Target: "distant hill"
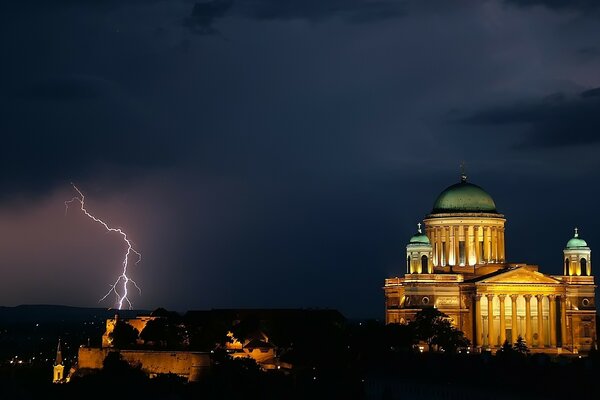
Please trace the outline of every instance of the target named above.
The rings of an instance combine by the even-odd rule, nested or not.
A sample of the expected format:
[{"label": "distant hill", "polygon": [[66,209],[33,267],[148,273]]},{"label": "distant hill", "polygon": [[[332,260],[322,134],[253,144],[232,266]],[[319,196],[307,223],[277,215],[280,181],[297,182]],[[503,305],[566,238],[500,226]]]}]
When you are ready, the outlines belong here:
[{"label": "distant hill", "polygon": [[67,322],[74,322],[112,318],[117,313],[124,318],[130,318],[142,314],[149,314],[148,310],[120,310],[101,308],[95,308],[75,307],[59,305],[21,305],[14,307],[0,307],[0,323],[8,324],[33,322],[36,323],[41,323],[62,321]]}]

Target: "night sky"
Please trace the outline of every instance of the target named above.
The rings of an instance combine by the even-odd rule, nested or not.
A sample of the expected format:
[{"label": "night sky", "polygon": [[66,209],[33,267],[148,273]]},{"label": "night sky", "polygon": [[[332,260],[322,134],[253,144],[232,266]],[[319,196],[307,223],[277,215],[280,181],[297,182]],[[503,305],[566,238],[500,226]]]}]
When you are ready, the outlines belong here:
[{"label": "night sky", "polygon": [[562,249],[577,225],[593,251],[600,251],[600,221],[597,195],[600,189],[600,2],[595,0],[430,1],[368,0],[223,0],[211,1],[73,0],[7,0],[0,2],[0,269],[0,305],[47,304],[111,307],[113,301],[97,302],[119,273],[124,246],[118,235],[108,234],[74,208],[65,215],[64,202],[72,197],[71,180],[86,194],[88,210],[127,231],[144,260],[130,271],[144,292],[132,298],[135,308],[184,310],[226,307],[304,307],[337,308],[350,318],[383,316],[383,280],[405,272],[405,244],[442,190],[459,180],[459,162],[466,161],[470,181],[488,190],[507,219],[506,243],[508,261],[538,263],[544,273],[562,274]]}]

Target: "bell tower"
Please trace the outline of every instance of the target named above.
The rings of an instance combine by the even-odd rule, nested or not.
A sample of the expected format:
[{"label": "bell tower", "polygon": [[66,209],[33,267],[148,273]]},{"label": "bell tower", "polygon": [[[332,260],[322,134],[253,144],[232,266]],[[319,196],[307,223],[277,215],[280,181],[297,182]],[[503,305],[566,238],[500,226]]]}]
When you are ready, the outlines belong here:
[{"label": "bell tower", "polygon": [[574,228],[574,236],[568,241],[564,250],[563,251],[564,275],[567,276],[591,276],[591,250],[588,246],[585,240],[582,239],[579,235],[578,228]]},{"label": "bell tower", "polygon": [[433,262],[432,258],[433,250],[431,244],[427,235],[422,232],[421,223],[418,223],[417,233],[412,236],[406,247],[407,263],[407,273],[412,274],[428,274],[433,273]]},{"label": "bell tower", "polygon": [[62,356],[60,338],[59,340],[57,350],[56,357],[53,368],[53,383],[61,383],[65,382],[64,373],[64,366]]}]

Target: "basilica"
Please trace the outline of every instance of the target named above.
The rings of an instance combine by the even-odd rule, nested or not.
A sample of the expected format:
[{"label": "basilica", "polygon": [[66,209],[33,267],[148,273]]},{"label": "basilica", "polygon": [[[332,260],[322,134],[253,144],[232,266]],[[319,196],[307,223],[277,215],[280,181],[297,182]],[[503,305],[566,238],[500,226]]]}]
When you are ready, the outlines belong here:
[{"label": "basilica", "polygon": [[540,272],[537,265],[507,262],[505,250],[505,216],[499,213],[491,196],[480,187],[467,181],[467,177],[463,174],[459,182],[446,188],[437,198],[430,214],[426,216],[406,246],[406,272],[403,277],[394,277],[385,280],[386,323],[405,323],[411,320],[418,311],[426,307],[435,307],[449,316],[451,322],[469,338],[474,349],[494,351],[506,341],[513,344],[520,335],[533,352],[558,353],[574,353],[587,352],[596,345],[596,311],[590,249],[576,229],[563,250],[563,275],[550,275]]}]

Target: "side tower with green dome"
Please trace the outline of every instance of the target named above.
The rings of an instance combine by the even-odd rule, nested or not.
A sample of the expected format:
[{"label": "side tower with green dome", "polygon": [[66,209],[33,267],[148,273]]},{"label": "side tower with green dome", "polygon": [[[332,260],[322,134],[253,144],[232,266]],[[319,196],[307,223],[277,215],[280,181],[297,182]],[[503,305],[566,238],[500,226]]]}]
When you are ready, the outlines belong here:
[{"label": "side tower with green dome", "polygon": [[417,232],[411,238],[406,247],[407,263],[407,274],[429,274],[433,273],[432,254],[432,247],[426,234],[422,233],[421,225],[419,222]]},{"label": "side tower with green dome", "polygon": [[425,230],[433,249],[433,265],[436,270],[442,272],[473,272],[476,267],[501,264],[505,263],[505,253],[504,226],[506,221],[503,215],[498,212],[493,198],[481,187],[467,181],[467,176],[463,173],[459,182],[448,187],[442,191],[435,201],[431,212],[424,220]]},{"label": "side tower with green dome", "polygon": [[564,259],[564,276],[591,276],[591,250],[588,246],[585,240],[579,237],[578,228],[574,228],[574,236],[568,241],[564,250],[563,249]]}]

